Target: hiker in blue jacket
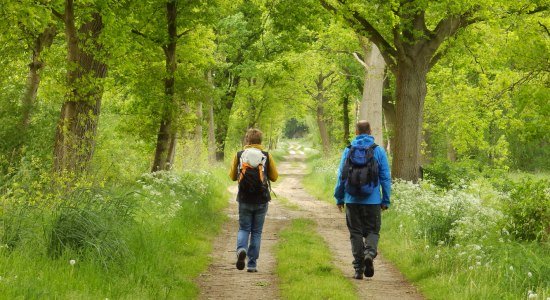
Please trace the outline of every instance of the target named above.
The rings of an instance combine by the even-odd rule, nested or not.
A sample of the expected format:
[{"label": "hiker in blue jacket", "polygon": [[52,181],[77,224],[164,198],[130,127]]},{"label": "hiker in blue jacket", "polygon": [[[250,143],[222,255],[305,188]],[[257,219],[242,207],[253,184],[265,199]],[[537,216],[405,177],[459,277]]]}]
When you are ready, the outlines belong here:
[{"label": "hiker in blue jacket", "polygon": [[[385,210],[390,207],[391,179],[389,166],[386,154],[383,148],[374,144],[374,139],[371,135],[370,123],[361,119],[356,125],[356,136],[349,147],[344,149],[338,171],[338,178],[334,194],[338,209],[342,212],[345,205],[347,227],[350,233],[351,248],[354,258],[353,265],[355,269],[354,279],[363,279],[363,274],[367,277],[372,277],[374,272],[373,260],[377,255],[377,249],[381,224],[381,210]],[[366,149],[372,148],[374,168],[369,174],[375,174],[376,178],[367,194],[359,192],[352,186],[352,168],[356,168],[350,159],[350,152],[354,152],[361,148]],[[368,175],[360,175],[365,177]]]}]

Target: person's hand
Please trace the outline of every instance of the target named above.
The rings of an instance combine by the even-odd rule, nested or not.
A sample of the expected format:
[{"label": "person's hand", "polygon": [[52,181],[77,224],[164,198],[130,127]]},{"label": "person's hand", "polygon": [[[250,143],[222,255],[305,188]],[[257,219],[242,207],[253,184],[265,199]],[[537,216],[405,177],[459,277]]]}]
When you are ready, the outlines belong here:
[{"label": "person's hand", "polygon": [[384,204],[381,204],[381,210],[384,211],[388,209],[388,206]]},{"label": "person's hand", "polygon": [[340,212],[343,212],[344,206],[344,204],[337,204],[337,206]]}]

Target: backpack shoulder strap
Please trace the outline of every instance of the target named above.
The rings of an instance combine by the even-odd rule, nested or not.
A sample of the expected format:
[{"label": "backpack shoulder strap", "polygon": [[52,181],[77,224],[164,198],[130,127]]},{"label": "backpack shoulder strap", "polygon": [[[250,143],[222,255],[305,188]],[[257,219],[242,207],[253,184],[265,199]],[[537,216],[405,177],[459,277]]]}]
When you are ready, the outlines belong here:
[{"label": "backpack shoulder strap", "polygon": [[238,151],[236,155],[237,157],[237,171],[238,171],[237,173],[239,174],[241,170],[241,157],[244,151],[245,150],[240,150],[242,151]]},{"label": "backpack shoulder strap", "polygon": [[268,169],[269,171],[269,162],[270,164],[269,157],[269,152],[265,151],[262,151],[262,154],[264,154],[266,158],[266,161],[264,166],[264,170],[267,172]]}]

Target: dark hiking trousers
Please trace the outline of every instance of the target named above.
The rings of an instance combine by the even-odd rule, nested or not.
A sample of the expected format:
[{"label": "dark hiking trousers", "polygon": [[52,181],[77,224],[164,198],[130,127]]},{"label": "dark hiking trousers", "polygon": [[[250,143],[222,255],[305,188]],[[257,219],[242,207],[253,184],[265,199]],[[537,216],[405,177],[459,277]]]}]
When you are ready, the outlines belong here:
[{"label": "dark hiking trousers", "polygon": [[381,209],[380,204],[346,204],[346,216],[347,226],[350,233],[350,237],[352,252],[354,259],[353,264],[355,269],[364,269],[364,259],[366,254],[370,254],[374,258],[377,254],[377,249],[381,224]]}]

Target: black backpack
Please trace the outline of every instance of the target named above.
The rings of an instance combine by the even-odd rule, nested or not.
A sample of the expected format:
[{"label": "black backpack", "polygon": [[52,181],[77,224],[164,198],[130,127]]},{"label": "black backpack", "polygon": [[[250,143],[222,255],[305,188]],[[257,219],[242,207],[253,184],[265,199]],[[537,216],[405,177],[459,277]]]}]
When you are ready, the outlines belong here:
[{"label": "black backpack", "polygon": [[271,199],[269,191],[269,182],[267,174],[269,159],[268,152],[261,151],[266,158],[265,163],[261,164],[256,167],[249,165],[245,162],[240,161],[244,151],[240,151],[237,153],[238,165],[238,201],[248,203],[266,203]]},{"label": "black backpack", "polygon": [[373,144],[370,146],[348,146],[349,150],[342,172],[341,177],[342,181],[345,181],[345,192],[351,195],[363,197],[369,196],[375,189],[378,185],[379,179],[379,174],[378,163],[374,155],[374,149],[379,145]]}]

